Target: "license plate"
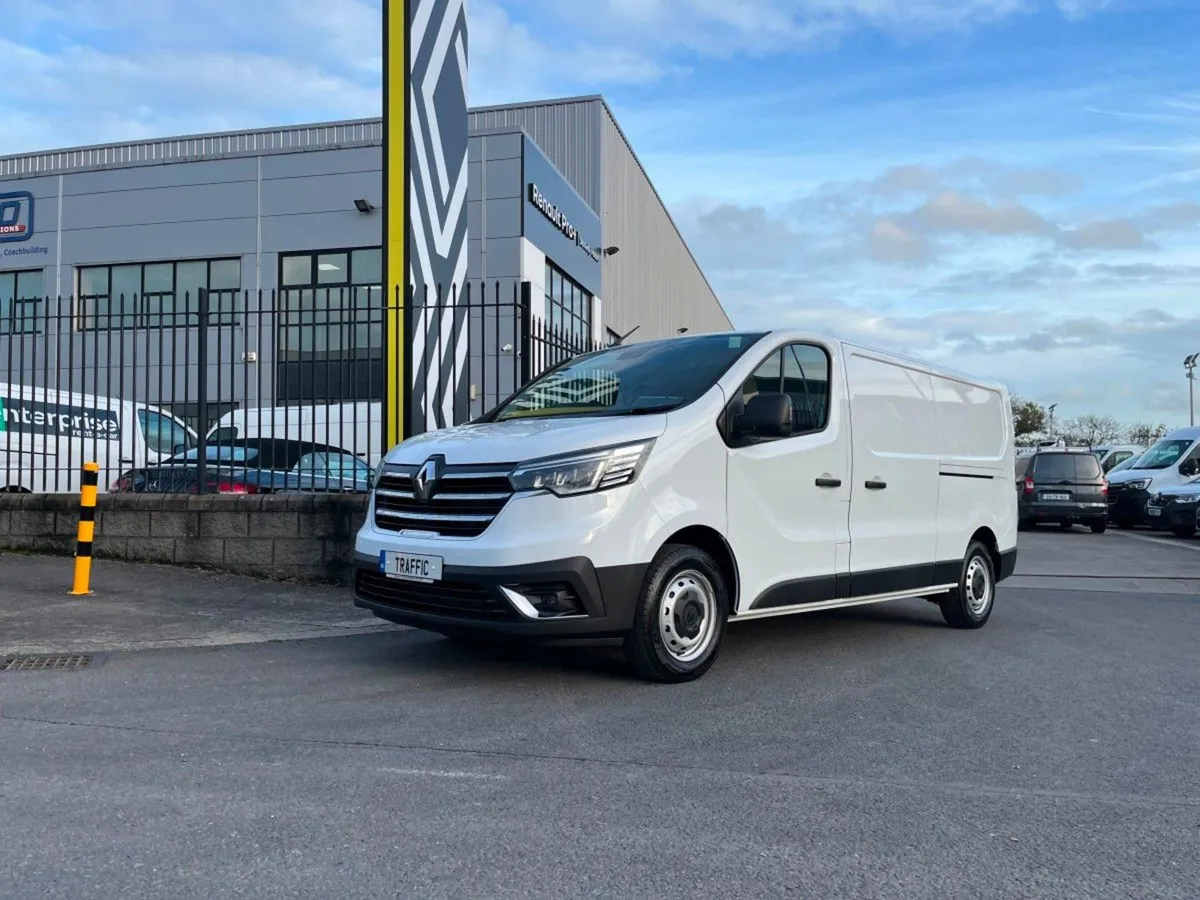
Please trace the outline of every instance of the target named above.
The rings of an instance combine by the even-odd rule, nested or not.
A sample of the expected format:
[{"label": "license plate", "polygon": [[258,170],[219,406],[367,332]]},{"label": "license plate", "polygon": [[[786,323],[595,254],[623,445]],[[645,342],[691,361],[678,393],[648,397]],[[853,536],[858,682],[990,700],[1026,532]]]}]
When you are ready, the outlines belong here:
[{"label": "license plate", "polygon": [[1040,496],[1042,500],[1051,501],[1064,501],[1070,499],[1070,494],[1064,493],[1044,493]]},{"label": "license plate", "polygon": [[1159,508],[1149,507],[1147,509],[1147,514],[1150,516],[1160,516],[1162,511]]},{"label": "license plate", "polygon": [[428,556],[392,551],[383,551],[380,558],[380,570],[387,577],[404,580],[430,583],[442,580],[443,562],[441,557]]}]

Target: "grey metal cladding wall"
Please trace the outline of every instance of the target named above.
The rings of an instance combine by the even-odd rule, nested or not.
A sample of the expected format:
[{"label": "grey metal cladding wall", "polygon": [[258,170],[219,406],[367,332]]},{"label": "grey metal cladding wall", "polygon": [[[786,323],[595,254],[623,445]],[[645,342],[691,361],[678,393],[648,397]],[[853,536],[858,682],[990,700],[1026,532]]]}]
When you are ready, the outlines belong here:
[{"label": "grey metal cladding wall", "polygon": [[647,176],[611,115],[604,107],[603,148],[604,193],[603,210],[604,243],[621,248],[617,255],[605,259],[603,316],[605,325],[622,334],[640,325],[631,341],[672,336],[683,326],[693,332],[729,330],[730,321]]},{"label": "grey metal cladding wall", "polygon": [[0,157],[0,178],[16,178],[104,168],[120,168],[207,159],[239,157],[313,150],[377,145],[382,142],[382,122],[378,119],[370,119],[265,129],[243,132],[202,135],[102,145],[47,152]]},{"label": "grey metal cladding wall", "polygon": [[602,103],[596,98],[582,98],[541,104],[485,108],[468,111],[471,131],[505,128],[522,128],[529,134],[572,186],[594,210],[600,211],[601,195],[601,163],[600,150],[602,127]]}]

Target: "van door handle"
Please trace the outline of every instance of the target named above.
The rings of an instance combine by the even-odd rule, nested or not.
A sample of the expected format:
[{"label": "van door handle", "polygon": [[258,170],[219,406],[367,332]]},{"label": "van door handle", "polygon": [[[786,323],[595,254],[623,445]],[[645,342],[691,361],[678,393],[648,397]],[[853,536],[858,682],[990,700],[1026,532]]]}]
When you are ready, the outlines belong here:
[{"label": "van door handle", "polygon": [[816,486],[823,488],[837,488],[842,485],[842,481],[839,479],[827,477],[818,477],[815,481]]},{"label": "van door handle", "polygon": [[886,489],[888,483],[878,480],[867,480],[865,483],[865,487],[869,490],[881,490]]}]

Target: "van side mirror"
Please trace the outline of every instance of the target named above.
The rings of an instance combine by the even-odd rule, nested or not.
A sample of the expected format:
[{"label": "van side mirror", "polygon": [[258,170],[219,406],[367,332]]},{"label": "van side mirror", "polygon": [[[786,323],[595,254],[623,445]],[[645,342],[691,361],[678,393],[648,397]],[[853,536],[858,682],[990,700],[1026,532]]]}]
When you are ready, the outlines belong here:
[{"label": "van side mirror", "polygon": [[1180,463],[1178,470],[1182,476],[1187,477],[1195,476],[1200,469],[1197,460],[1193,459],[1187,459]]},{"label": "van side mirror", "polygon": [[185,453],[187,448],[185,444],[174,444],[172,450],[172,455],[177,456]]},{"label": "van side mirror", "polygon": [[745,410],[738,419],[737,427],[740,434],[746,436],[781,438],[790,436],[793,431],[794,417],[793,404],[790,396],[786,394],[757,394],[746,403]]}]

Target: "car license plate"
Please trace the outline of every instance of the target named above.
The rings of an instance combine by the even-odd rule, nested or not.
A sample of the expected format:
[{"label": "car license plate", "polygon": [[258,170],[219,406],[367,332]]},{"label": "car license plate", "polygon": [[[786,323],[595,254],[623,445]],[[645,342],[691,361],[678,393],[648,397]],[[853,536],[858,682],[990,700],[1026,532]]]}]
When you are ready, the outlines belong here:
[{"label": "car license plate", "polygon": [[1042,500],[1051,501],[1064,501],[1070,499],[1070,494],[1064,493],[1044,493],[1040,496]]},{"label": "car license plate", "polygon": [[429,583],[442,580],[443,562],[441,557],[428,556],[392,551],[381,552],[380,565],[381,572],[388,577],[397,579]]},{"label": "car license plate", "polygon": [[1147,510],[1147,514],[1150,516],[1160,516],[1162,512],[1160,508],[1148,507]]}]

